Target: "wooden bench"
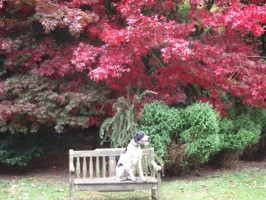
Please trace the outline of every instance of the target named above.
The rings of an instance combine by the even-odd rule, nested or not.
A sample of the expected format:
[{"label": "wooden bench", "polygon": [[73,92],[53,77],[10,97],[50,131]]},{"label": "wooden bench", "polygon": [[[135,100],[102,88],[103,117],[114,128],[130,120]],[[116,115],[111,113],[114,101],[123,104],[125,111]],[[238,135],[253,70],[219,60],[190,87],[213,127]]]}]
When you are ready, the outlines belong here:
[{"label": "wooden bench", "polygon": [[[111,148],[107,149],[99,149],[87,151],[79,151],[69,150],[69,157],[70,179],[70,199],[74,200],[74,190],[91,190],[104,192],[113,191],[123,191],[146,190],[151,190],[152,197],[158,200],[161,200],[161,167],[155,163],[154,156],[154,148],[146,149],[142,150],[143,154],[142,161],[144,175],[147,179],[147,182],[143,182],[140,177],[136,176],[137,180],[136,183],[130,180],[124,181],[116,181],[114,177],[116,165],[120,155],[124,148]],[[134,174],[139,174],[136,170]]]}]

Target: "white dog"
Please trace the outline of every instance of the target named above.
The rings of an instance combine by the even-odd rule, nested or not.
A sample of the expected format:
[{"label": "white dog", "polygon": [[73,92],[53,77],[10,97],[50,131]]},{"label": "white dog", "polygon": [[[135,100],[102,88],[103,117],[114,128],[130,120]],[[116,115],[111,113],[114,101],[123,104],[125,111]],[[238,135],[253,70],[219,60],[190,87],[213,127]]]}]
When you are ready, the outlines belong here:
[{"label": "white dog", "polygon": [[132,181],[136,181],[136,179],[133,172],[135,166],[138,162],[139,171],[142,181],[146,182],[147,181],[143,174],[142,164],[141,160],[142,156],[142,151],[140,145],[141,144],[145,145],[149,145],[149,136],[147,136],[144,132],[140,131],[135,133],[132,139],[125,150],[121,155],[116,167],[116,173],[115,171],[116,180],[124,180],[131,179]]}]

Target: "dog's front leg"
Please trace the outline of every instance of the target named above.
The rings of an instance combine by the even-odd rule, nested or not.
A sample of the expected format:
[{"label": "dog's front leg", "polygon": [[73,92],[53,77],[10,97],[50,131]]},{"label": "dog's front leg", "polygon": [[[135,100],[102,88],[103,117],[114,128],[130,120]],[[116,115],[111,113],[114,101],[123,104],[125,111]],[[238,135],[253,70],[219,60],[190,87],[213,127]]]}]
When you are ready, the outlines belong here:
[{"label": "dog's front leg", "polygon": [[144,177],[143,172],[142,165],[141,156],[138,162],[139,171],[141,178],[143,182],[147,182],[147,179]]},{"label": "dog's front leg", "polygon": [[133,170],[131,167],[128,171],[132,181],[136,181],[136,179],[134,175]]}]

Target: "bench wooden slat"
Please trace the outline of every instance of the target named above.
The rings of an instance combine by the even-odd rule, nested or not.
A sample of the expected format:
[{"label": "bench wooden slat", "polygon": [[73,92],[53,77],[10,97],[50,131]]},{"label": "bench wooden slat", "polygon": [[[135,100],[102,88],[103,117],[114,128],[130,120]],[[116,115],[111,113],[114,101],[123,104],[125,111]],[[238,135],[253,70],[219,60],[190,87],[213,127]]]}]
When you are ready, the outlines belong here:
[{"label": "bench wooden slat", "polygon": [[148,157],[146,156],[144,156],[144,171],[146,178],[148,175]]},{"label": "bench wooden slat", "polygon": [[[155,149],[151,148],[151,154],[150,158],[151,162],[155,160],[154,154],[154,150]],[[154,177],[155,177],[155,169],[154,171],[153,167],[151,167],[151,176]]]},{"label": "bench wooden slat", "polygon": [[86,157],[83,157],[83,171],[82,169],[83,174],[83,178],[86,178],[87,174],[87,166]]},{"label": "bench wooden slat", "polygon": [[93,178],[93,161],[92,157],[90,157],[89,168],[90,179],[91,178]]},{"label": "bench wooden slat", "polygon": [[80,158],[79,157],[75,158],[77,159],[76,162],[76,166],[77,170],[76,168],[76,174],[79,179],[80,175]]},{"label": "bench wooden slat", "polygon": [[116,157],[114,156],[109,156],[109,175],[110,177],[115,175],[116,161]]},{"label": "bench wooden slat", "polygon": [[99,156],[97,156],[96,159],[96,177],[99,178],[100,176],[100,169]]},{"label": "bench wooden slat", "polygon": [[102,172],[104,179],[106,176],[106,160],[105,159],[107,158],[103,157],[102,160],[103,158],[102,165]]},{"label": "bench wooden slat", "polygon": [[[86,151],[74,151],[73,154],[74,157],[88,157],[107,156],[120,156],[121,152],[125,150],[125,148],[114,148],[110,149],[98,149]],[[149,149],[142,149],[142,154],[145,155],[149,155],[151,154],[151,150]]]}]

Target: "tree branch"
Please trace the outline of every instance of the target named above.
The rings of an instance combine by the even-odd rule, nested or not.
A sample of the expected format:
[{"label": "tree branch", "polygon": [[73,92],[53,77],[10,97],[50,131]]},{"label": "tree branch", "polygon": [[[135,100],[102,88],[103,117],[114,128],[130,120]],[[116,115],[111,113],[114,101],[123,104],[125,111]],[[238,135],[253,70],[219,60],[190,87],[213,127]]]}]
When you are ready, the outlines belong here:
[{"label": "tree branch", "polygon": [[209,1],[205,1],[206,5],[206,9],[209,11],[210,11],[214,3],[214,0],[207,0]]},{"label": "tree branch", "polygon": [[158,57],[151,51],[152,56],[155,58],[161,67],[162,68],[166,67],[164,65]]}]

